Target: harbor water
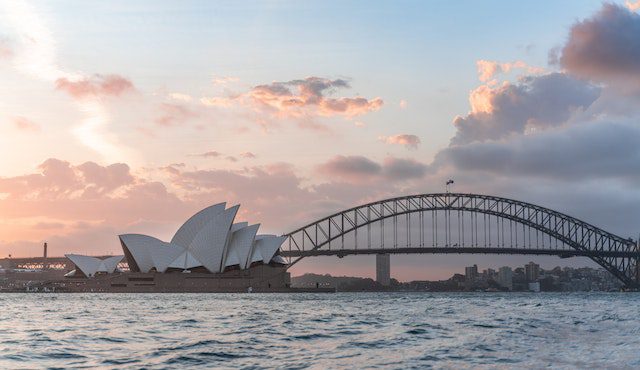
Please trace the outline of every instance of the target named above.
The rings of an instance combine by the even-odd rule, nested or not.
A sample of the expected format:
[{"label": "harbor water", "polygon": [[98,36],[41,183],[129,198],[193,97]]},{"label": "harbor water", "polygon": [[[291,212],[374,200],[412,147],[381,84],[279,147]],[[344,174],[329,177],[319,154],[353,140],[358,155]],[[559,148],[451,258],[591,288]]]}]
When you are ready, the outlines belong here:
[{"label": "harbor water", "polygon": [[330,294],[0,294],[0,368],[112,368],[116,369],[253,368],[475,368],[640,368],[640,293],[337,293]]}]

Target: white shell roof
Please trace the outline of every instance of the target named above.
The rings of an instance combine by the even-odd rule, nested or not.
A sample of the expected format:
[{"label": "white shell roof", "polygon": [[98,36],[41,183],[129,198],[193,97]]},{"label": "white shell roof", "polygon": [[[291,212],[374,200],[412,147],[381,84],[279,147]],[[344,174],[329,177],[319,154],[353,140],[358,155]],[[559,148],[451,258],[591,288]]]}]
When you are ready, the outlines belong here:
[{"label": "white shell roof", "polygon": [[260,225],[256,224],[250,226],[244,227],[234,232],[231,236],[224,264],[224,267],[239,265],[242,269],[246,268],[248,259],[251,251],[254,240]]},{"label": "white shell roof", "polygon": [[159,272],[164,272],[169,268],[189,269],[197,267],[204,267],[211,272],[223,272],[225,267],[237,265],[242,269],[246,269],[254,262],[269,263],[285,238],[271,235],[256,235],[260,224],[250,225],[246,222],[233,223],[240,206],[238,205],[225,209],[226,203],[220,203],[204,209],[193,216],[178,229],[171,242],[167,243],[149,236],[138,234],[127,234],[119,236],[125,254],[130,261],[130,267],[132,271],[148,272],[154,269]]},{"label": "white shell roof", "polygon": [[183,246],[189,246],[197,234],[203,227],[207,223],[218,214],[223,212],[225,209],[226,203],[219,203],[206,208],[197,213],[190,218],[180,227],[172,238],[171,243]]},{"label": "white shell roof", "polygon": [[102,259],[95,257],[72,254],[64,255],[71,260],[76,266],[80,270],[88,277],[93,277],[97,272],[112,273],[116,270],[118,263],[122,260],[124,256],[115,256]]},{"label": "white shell roof", "polygon": [[251,260],[251,263],[261,261],[265,264],[269,263],[275,254],[286,238],[287,237],[283,237],[272,235],[258,235],[255,239]]}]

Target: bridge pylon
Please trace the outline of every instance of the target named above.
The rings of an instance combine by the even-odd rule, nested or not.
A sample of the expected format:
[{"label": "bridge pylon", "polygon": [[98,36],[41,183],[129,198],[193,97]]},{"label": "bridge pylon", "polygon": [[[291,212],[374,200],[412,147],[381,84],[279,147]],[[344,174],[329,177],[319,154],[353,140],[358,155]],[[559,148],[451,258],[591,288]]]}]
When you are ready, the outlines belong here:
[{"label": "bridge pylon", "polygon": [[376,281],[383,286],[390,286],[390,254],[384,254],[376,254]]}]

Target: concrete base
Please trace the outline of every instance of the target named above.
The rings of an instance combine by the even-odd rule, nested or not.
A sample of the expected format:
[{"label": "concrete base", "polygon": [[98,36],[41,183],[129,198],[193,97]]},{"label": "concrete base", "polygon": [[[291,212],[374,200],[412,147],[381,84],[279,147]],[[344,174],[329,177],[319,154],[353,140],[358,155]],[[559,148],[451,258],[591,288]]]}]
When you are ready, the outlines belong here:
[{"label": "concrete base", "polygon": [[53,289],[57,292],[112,292],[135,293],[144,292],[148,293],[183,292],[285,292],[290,290],[290,275],[283,266],[258,265],[246,270],[236,270],[215,274],[199,272],[185,273],[180,272],[160,273],[153,272],[147,273],[137,273],[133,272],[99,275],[92,278],[67,278],[63,280],[51,281],[46,284],[49,290]]}]

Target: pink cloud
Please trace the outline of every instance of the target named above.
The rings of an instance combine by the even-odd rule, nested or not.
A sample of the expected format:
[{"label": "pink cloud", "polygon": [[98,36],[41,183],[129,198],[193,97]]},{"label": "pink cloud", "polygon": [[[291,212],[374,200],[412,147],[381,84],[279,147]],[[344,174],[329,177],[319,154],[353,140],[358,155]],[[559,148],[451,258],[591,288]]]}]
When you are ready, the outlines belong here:
[{"label": "pink cloud", "polygon": [[416,149],[421,142],[418,136],[409,134],[398,134],[396,135],[389,136],[387,137],[382,135],[379,139],[384,142],[388,144],[402,145],[409,149]]},{"label": "pink cloud", "polygon": [[23,131],[39,132],[40,130],[40,126],[36,123],[24,117],[16,117],[12,120],[16,128]]},{"label": "pink cloud", "polygon": [[528,74],[539,74],[544,73],[544,68],[530,66],[523,61],[518,61],[502,63],[494,61],[483,60],[479,60],[476,62],[479,80],[483,82],[487,82],[491,80],[499,74],[504,73],[508,73],[519,68]]},{"label": "pink cloud", "polygon": [[385,102],[380,98],[369,99],[361,96],[349,97],[332,97],[338,90],[351,88],[346,80],[338,79],[334,80],[317,77],[308,77],[308,78],[283,82],[275,82],[256,86],[247,92],[228,97],[204,97],[200,100],[203,105],[229,108],[234,107],[247,108],[261,115],[259,122],[265,122],[263,117],[265,114],[273,118],[279,119],[283,118],[298,120],[302,128],[322,129],[326,128],[313,119],[320,117],[343,117],[349,119],[379,110]]},{"label": "pink cloud", "polygon": [[208,151],[201,154],[199,154],[197,155],[206,158],[213,158],[218,157],[222,155],[223,154],[217,151]]},{"label": "pink cloud", "polygon": [[[0,193],[4,195],[0,200],[0,212],[3,216],[0,228],[3,243],[22,239],[37,240],[56,236],[60,237],[83,229],[82,233],[96,232],[96,225],[108,226],[112,230],[123,230],[142,219],[154,220],[156,222],[173,223],[175,219],[172,209],[183,216],[187,216],[190,205],[169,192],[163,184],[138,177],[132,174],[128,165],[121,163],[104,166],[91,162],[75,165],[68,162],[52,158],[47,160],[40,165],[37,172],[16,177],[0,177]],[[115,231],[108,240],[95,240],[95,244],[105,248],[109,242],[116,245]],[[44,224],[61,223],[67,226],[60,230],[44,227]],[[77,245],[77,241],[72,240],[64,247],[71,248]],[[93,243],[82,247],[87,248],[95,247]]]},{"label": "pink cloud", "polygon": [[376,98],[371,100],[361,97],[348,98],[350,97],[331,98],[326,95],[338,89],[351,87],[346,81],[341,79],[333,80],[316,77],[309,77],[302,80],[294,80],[286,82],[274,82],[270,84],[255,86],[248,94],[256,104],[271,109],[277,114],[285,116],[299,117],[306,114],[313,113],[323,116],[341,115],[348,117],[356,116],[378,110],[383,104],[382,99]]},{"label": "pink cloud", "polygon": [[225,86],[229,84],[234,83],[239,81],[239,78],[235,77],[223,76],[216,76],[212,78],[212,81],[213,85],[220,85]]},{"label": "pink cloud", "polygon": [[56,89],[66,92],[75,98],[80,99],[89,97],[110,96],[118,96],[126,92],[134,89],[133,83],[126,78],[116,75],[95,75],[74,81],[67,78],[61,78],[55,81]]},{"label": "pink cloud", "polygon": [[247,159],[253,159],[257,157],[254,153],[250,152],[244,152],[240,154],[240,157]]},{"label": "pink cloud", "polygon": [[8,40],[5,38],[0,38],[0,59],[7,59],[12,57],[13,55],[13,51]]},{"label": "pink cloud", "polygon": [[471,112],[465,116],[457,116],[454,121],[457,131],[451,142],[455,144],[463,144],[475,141],[497,140],[502,139],[514,134],[521,134],[532,129],[543,129],[563,125],[576,112],[587,108],[600,96],[600,89],[584,81],[579,80],[563,73],[551,73],[546,75],[536,76],[526,76],[520,79],[518,83],[514,84],[506,82],[498,86],[483,85],[474,90],[470,95]]},{"label": "pink cloud", "polygon": [[178,125],[184,122],[199,116],[198,113],[195,112],[183,105],[171,103],[161,103],[160,108],[161,114],[155,121],[158,125],[165,126],[169,126]]},{"label": "pink cloud", "polygon": [[640,10],[640,0],[634,0],[636,1],[629,0],[625,0],[625,6],[631,11],[635,11]]}]

